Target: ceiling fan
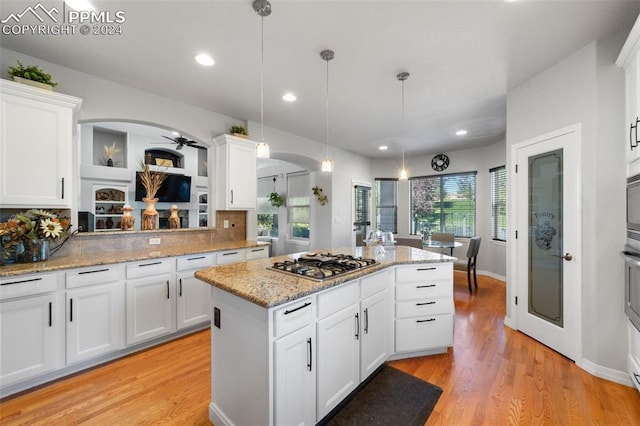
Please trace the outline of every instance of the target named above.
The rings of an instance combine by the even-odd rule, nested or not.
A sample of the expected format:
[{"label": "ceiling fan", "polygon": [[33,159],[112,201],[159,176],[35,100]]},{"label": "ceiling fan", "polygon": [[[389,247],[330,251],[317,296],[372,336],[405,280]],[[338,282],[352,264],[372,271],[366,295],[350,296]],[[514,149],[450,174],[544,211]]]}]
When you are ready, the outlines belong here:
[{"label": "ceiling fan", "polygon": [[163,135],[163,137],[168,139],[177,144],[176,150],[180,150],[184,147],[182,146],[194,147],[200,149],[206,149],[205,147],[197,145],[197,142],[186,138],[181,135],[177,136],[173,138],[166,136]]}]

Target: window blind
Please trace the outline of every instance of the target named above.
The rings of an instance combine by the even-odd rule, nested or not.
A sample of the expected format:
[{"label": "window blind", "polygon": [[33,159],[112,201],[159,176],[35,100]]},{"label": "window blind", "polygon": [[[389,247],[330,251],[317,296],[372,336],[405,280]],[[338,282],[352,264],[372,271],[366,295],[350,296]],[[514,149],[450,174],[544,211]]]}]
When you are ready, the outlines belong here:
[{"label": "window blind", "polygon": [[376,221],[377,225],[381,226],[383,230],[397,233],[397,179],[376,179]]},{"label": "window blind", "polygon": [[506,241],[507,233],[507,214],[506,191],[506,182],[507,176],[505,166],[500,166],[489,170],[491,179],[491,206],[492,240]]}]

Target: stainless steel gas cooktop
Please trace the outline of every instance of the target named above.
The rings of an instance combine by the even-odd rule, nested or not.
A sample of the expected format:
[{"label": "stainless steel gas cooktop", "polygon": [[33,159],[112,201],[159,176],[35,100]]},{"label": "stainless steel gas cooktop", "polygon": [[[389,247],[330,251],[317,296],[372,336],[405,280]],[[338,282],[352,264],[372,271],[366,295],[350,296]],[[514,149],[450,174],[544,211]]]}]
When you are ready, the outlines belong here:
[{"label": "stainless steel gas cooktop", "polygon": [[370,259],[341,254],[321,253],[306,253],[296,259],[279,262],[275,262],[269,269],[290,274],[317,281],[321,281],[328,278],[333,278],[368,267],[373,266],[378,262],[374,259]]}]

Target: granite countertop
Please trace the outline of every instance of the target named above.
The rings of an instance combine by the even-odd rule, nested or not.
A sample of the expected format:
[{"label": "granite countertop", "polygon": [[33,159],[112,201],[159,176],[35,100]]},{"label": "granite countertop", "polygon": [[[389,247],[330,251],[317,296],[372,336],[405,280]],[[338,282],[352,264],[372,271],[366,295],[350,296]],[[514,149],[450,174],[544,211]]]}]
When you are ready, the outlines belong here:
[{"label": "granite countertop", "polygon": [[0,266],[0,278],[33,273],[51,272],[60,270],[144,260],[149,259],[170,257],[200,253],[249,248],[266,245],[265,243],[249,240],[240,240],[209,243],[197,243],[186,245],[158,246],[143,250],[125,250],[86,254],[76,254],[58,257],[54,255],[44,262],[28,263],[18,263]]},{"label": "granite countertop", "polygon": [[320,282],[269,269],[276,262],[298,258],[302,253],[265,259],[259,259],[240,263],[211,267],[196,271],[195,277],[211,285],[233,294],[265,308],[273,307],[369,274],[394,265],[403,264],[437,263],[442,262],[454,262],[456,258],[441,254],[405,246],[398,246],[391,248],[386,248],[385,253],[381,255],[375,255],[375,247],[351,247],[313,250],[317,253],[326,252],[351,255],[366,258],[376,258],[377,264],[351,273],[345,274],[333,279],[326,279]]}]

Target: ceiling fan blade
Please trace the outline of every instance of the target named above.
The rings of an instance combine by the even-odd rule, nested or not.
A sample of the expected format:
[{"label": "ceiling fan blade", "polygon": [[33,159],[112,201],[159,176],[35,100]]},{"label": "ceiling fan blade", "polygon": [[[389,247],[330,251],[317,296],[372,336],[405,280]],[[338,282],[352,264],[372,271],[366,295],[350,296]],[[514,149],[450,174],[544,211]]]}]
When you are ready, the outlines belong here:
[{"label": "ceiling fan blade", "polygon": [[176,150],[181,150],[183,146],[183,144],[178,143],[178,147],[177,145]]},{"label": "ceiling fan blade", "polygon": [[176,140],[167,136],[162,135],[164,136],[163,137],[170,140],[175,143],[178,143]]}]

